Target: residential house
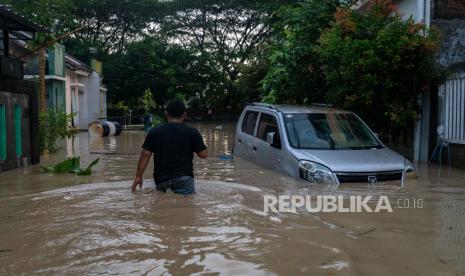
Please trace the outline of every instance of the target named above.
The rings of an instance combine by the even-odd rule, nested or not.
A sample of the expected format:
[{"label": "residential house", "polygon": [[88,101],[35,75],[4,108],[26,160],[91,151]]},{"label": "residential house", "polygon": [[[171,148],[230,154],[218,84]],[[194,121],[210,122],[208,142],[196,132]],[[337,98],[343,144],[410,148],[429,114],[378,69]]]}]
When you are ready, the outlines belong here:
[{"label": "residential house", "polygon": [[439,63],[449,69],[451,74],[444,84],[439,87],[438,92],[434,101],[437,105],[434,115],[434,121],[432,127],[438,127],[442,137],[438,140],[444,140],[449,143],[451,149],[453,166],[465,168],[465,1],[457,0],[435,0],[432,5],[434,8],[431,13],[432,18],[431,25],[440,30],[443,39],[437,57]]},{"label": "residential house", "polygon": [[79,97],[78,99],[80,104],[79,115],[79,130],[87,130],[90,123],[97,120],[101,120],[106,119],[107,115],[107,95],[106,97],[107,89],[102,85],[101,63],[93,59],[92,62],[92,72],[84,82],[86,88],[79,92]]},{"label": "residential house", "polygon": [[[64,111],[70,114],[74,114],[71,121],[70,126],[82,130],[87,130],[90,123],[105,117],[107,113],[106,94],[106,89],[102,84],[101,67],[101,63],[94,60],[91,62],[96,66],[88,67],[85,63],[66,53],[63,45],[56,43],[47,49],[47,65],[46,69],[47,103],[49,109],[56,111]],[[25,79],[36,80],[38,77],[37,56],[27,63]],[[24,43],[20,41],[19,44]]]},{"label": "residential house", "polygon": [[13,12],[4,6],[0,6],[0,92],[0,172],[22,166],[39,163],[40,159],[40,151],[38,131],[38,99],[37,94],[38,88],[36,84],[23,80],[23,55],[27,52],[27,48],[16,51],[13,46],[13,42],[18,38],[13,35],[16,32],[22,32],[27,33],[30,38],[36,32],[47,32],[44,28],[33,23]]},{"label": "residential house", "polygon": [[[428,91],[424,91],[418,100],[421,106],[421,112],[416,125],[413,148],[413,157],[415,161],[425,162],[429,160],[435,145],[445,142],[449,145],[451,152],[452,165],[465,168],[465,37],[465,2],[461,0],[393,0],[404,19],[411,17],[417,22],[422,22],[428,27],[439,30],[442,41],[437,56],[437,61],[452,72],[446,82],[438,87],[431,87]],[[361,10],[368,8],[374,0],[361,0],[356,7]]]},{"label": "residential house", "polygon": [[86,86],[89,78],[92,73],[92,71],[86,64],[70,55],[66,54],[65,56],[66,70],[65,74],[66,78],[66,112],[69,114],[73,114],[72,119],[70,123],[73,128],[79,128],[81,125],[79,119],[81,115],[86,113],[84,110],[86,107],[83,100],[81,95],[84,95],[86,92]]}]

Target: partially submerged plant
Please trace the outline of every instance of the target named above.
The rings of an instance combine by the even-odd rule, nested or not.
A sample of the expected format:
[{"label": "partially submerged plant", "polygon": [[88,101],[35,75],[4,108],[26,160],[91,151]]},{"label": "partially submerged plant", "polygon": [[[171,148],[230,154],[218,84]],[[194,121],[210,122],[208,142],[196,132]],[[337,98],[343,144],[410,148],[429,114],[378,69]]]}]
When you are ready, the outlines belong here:
[{"label": "partially submerged plant", "polygon": [[95,159],[86,169],[82,169],[80,166],[80,158],[79,156],[75,156],[67,159],[53,166],[45,166],[47,167],[42,166],[43,171],[49,173],[75,173],[78,175],[91,175],[92,171],[91,172],[92,167],[93,167],[98,164],[100,158]]},{"label": "partially submerged plant", "polygon": [[72,134],[68,127],[68,124],[74,114],[68,114],[64,112],[44,111],[39,114],[39,128],[40,148],[42,152],[47,151],[45,152],[53,153],[57,151],[58,149],[57,143],[60,138],[70,137]]}]

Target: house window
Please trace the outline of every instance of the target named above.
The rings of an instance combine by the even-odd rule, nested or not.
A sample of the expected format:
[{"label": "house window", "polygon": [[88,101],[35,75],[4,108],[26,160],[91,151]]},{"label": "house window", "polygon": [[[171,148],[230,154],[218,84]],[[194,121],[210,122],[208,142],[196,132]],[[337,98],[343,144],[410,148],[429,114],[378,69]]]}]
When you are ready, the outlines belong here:
[{"label": "house window", "polygon": [[445,113],[444,136],[445,140],[452,143],[461,144],[465,144],[465,74],[460,74],[462,75],[457,75],[447,80],[445,84],[441,86],[442,92],[446,98],[444,99]]},{"label": "house window", "polygon": [[4,104],[0,104],[0,160],[5,160],[7,156],[6,136],[6,113],[5,106]]},{"label": "house window", "polygon": [[20,105],[16,104],[14,108],[14,116],[15,136],[16,154],[17,158],[22,156],[22,109]]}]

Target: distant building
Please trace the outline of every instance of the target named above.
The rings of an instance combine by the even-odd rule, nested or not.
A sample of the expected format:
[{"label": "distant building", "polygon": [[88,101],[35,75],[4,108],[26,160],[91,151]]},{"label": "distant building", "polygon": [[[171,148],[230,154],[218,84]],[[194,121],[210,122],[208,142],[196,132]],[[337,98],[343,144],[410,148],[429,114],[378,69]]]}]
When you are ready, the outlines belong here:
[{"label": "distant building", "polygon": [[[69,114],[74,114],[71,121],[70,126],[82,130],[87,130],[90,123],[101,118],[106,118],[107,114],[107,104],[106,89],[102,84],[101,63],[92,59],[93,66],[89,67],[83,62],[65,52],[65,47],[57,42],[53,46],[47,48],[47,59],[46,76],[47,96],[46,94],[48,108],[55,111],[63,111]],[[27,62],[26,69],[25,79],[33,80],[37,80],[38,76],[37,56]],[[20,40],[17,44],[26,43]]]},{"label": "distant building", "polygon": [[95,60],[92,60],[92,72],[89,76],[85,82],[85,89],[79,95],[80,110],[79,115],[79,130],[87,130],[90,123],[97,120],[106,119],[107,115],[107,90],[102,84],[101,63]]},{"label": "distant building", "polygon": [[47,32],[44,28],[35,24],[16,14],[4,6],[0,6],[0,27],[1,31],[0,44],[0,172],[11,169],[32,164],[37,164],[40,160],[40,151],[38,131],[38,93],[37,84],[23,80],[23,54],[27,53],[27,49],[13,49],[11,37],[17,32],[27,33],[31,37],[36,32]]},{"label": "distant building", "polygon": [[65,56],[66,70],[65,74],[66,78],[66,112],[73,115],[71,122],[71,127],[78,128],[81,126],[79,118],[84,113],[85,103],[82,99],[82,95],[86,92],[87,81],[89,77],[92,73],[92,71],[86,64],[70,55],[66,54]]},{"label": "distant building", "polygon": [[[13,168],[27,164],[34,164],[39,162],[40,152],[38,129],[38,77],[39,73],[38,54],[28,49],[27,44],[33,37],[33,33],[37,31],[43,31],[42,27],[33,24],[4,7],[0,6],[0,25],[2,29],[0,40],[0,157],[0,171]],[[45,74],[46,86],[46,101],[48,110],[61,111],[74,115],[69,126],[86,131],[90,122],[106,117],[106,89],[102,86],[101,63],[93,60],[93,66],[89,67],[83,62],[67,54],[63,45],[58,42],[46,48],[46,70]]]}]

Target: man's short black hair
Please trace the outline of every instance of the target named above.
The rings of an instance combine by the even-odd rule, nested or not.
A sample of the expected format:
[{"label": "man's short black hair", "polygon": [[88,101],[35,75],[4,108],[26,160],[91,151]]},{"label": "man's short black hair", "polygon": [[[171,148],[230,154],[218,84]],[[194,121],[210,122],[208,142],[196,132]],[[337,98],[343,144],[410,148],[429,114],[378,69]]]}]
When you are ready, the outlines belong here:
[{"label": "man's short black hair", "polygon": [[168,116],[175,118],[179,118],[186,112],[186,108],[183,102],[179,100],[171,100],[167,105],[167,112]]}]

